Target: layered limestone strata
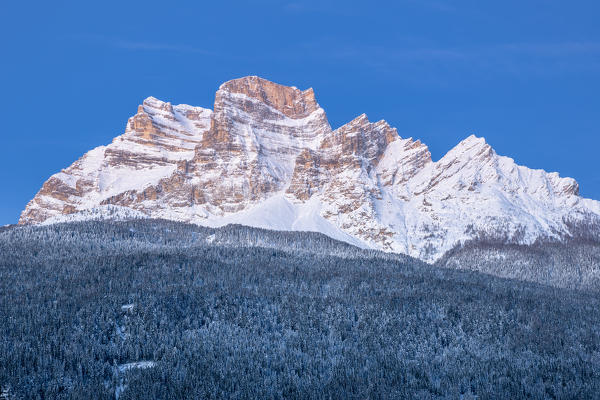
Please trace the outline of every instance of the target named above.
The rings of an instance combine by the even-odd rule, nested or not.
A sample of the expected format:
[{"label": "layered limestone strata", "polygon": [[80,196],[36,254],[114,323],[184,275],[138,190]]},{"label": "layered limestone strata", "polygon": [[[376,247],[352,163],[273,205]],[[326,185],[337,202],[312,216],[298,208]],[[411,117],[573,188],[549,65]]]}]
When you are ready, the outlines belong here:
[{"label": "layered limestone strata", "polygon": [[223,83],[216,93],[213,110],[183,105],[174,106],[151,97],[145,100],[128,122],[125,131],[110,144],[93,149],[66,169],[50,177],[21,214],[20,224],[69,220],[69,215],[87,210],[86,215],[98,215],[103,207],[125,207],[136,215],[179,220],[214,226],[230,223],[240,223],[274,229],[315,230],[358,245],[405,253],[431,262],[458,244],[471,240],[493,240],[511,243],[532,243],[537,239],[560,240],[573,236],[576,229],[595,229],[599,222],[600,203],[579,197],[577,184],[573,179],[517,165],[512,159],[500,156],[481,138],[469,136],[438,161],[433,161],[426,145],[411,138],[403,138],[386,121],[370,122],[364,114],[333,131],[312,89],[302,90],[277,84],[257,77],[246,77]]}]

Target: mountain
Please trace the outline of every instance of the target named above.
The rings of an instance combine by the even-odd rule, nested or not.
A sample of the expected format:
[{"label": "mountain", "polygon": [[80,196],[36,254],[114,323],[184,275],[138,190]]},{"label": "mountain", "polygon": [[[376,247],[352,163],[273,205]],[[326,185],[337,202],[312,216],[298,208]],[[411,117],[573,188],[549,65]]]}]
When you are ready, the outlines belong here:
[{"label": "mountain", "polygon": [[93,149],[67,168],[49,178],[22,213],[19,224],[50,223],[78,219],[144,217],[170,219],[214,227],[234,223],[279,230],[316,231],[357,246],[407,254],[432,263],[462,244],[474,242],[523,245],[545,242],[564,242],[579,238],[600,238],[600,202],[580,197],[576,180],[518,165],[510,158],[498,155],[483,138],[469,136],[437,161],[433,161],[426,145],[411,138],[403,138],[385,121],[371,122],[364,114],[333,131],[324,112],[318,104],[312,89],[302,90],[277,84],[257,77],[245,77],[224,83],[217,91],[213,110],[185,105],[173,106],[152,97],[145,100],[128,122],[125,133],[115,138],[111,144]]}]

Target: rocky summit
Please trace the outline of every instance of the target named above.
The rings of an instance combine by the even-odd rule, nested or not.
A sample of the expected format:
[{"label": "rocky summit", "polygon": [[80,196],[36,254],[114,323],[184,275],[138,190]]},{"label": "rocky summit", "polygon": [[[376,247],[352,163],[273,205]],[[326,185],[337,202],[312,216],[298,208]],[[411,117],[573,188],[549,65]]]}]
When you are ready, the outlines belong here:
[{"label": "rocky summit", "polygon": [[426,145],[411,138],[403,138],[385,121],[371,122],[364,114],[333,131],[311,88],[304,91],[251,76],[226,82],[217,90],[213,110],[185,105],[173,105],[151,97],[146,99],[127,123],[125,132],[109,144],[91,150],[67,168],[51,176],[21,214],[20,224],[52,223],[80,219],[142,217],[171,219],[209,226],[219,226],[232,223],[282,230],[317,231],[358,246],[408,254],[429,262],[435,261],[458,245],[475,241],[526,244],[542,241],[565,241],[575,237],[600,238],[600,202],[580,197],[577,184],[573,179],[517,165],[512,159],[498,155],[483,138],[469,136],[437,161],[433,161]]}]

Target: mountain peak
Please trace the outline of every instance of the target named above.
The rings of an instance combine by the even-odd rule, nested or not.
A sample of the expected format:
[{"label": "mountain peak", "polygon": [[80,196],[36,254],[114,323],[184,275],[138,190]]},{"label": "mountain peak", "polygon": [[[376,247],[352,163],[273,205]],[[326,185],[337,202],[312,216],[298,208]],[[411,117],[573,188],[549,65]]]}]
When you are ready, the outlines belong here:
[{"label": "mountain peak", "polygon": [[488,146],[489,148],[489,145],[484,137],[479,137],[473,134],[471,134],[457,144],[456,148],[465,148],[484,147]]},{"label": "mountain peak", "polygon": [[160,110],[164,111],[168,113],[173,113],[173,107],[170,102],[165,102],[158,99],[152,96],[150,96],[143,100],[142,105],[138,107],[138,113],[140,110],[145,111],[144,107],[148,107],[153,109]]},{"label": "mountain peak", "polygon": [[290,118],[296,119],[303,118],[315,111],[319,109],[314,93],[312,88],[302,91],[294,87],[284,86],[256,76],[248,76],[228,81],[221,85],[217,94],[217,102],[223,93],[236,94],[240,94],[252,99],[257,100],[275,109]]},{"label": "mountain peak", "polygon": [[492,147],[486,142],[485,138],[476,136],[472,134],[460,142],[445,155],[440,161],[443,165],[445,161],[450,161],[456,159],[460,159],[464,162],[471,162],[476,160],[483,161],[491,159],[496,154]]},{"label": "mountain peak", "polygon": [[143,100],[143,104],[152,105],[156,103],[163,103],[162,101],[157,98],[153,96],[148,96]]},{"label": "mountain peak", "polygon": [[461,142],[481,142],[485,143],[486,141],[484,137],[479,137],[474,134],[470,134],[467,138],[463,139]]},{"label": "mountain peak", "polygon": [[346,124],[351,125],[352,125],[365,122],[367,123],[371,123],[370,122],[366,113],[362,113]]}]

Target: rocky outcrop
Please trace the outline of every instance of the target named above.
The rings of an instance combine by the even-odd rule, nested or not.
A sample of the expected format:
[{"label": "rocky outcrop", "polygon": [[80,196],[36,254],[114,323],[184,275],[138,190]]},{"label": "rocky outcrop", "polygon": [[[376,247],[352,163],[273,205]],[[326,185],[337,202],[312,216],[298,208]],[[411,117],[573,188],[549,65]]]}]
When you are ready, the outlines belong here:
[{"label": "rocky outcrop", "polygon": [[573,179],[516,165],[512,159],[498,155],[484,139],[470,136],[435,163],[426,145],[411,138],[402,138],[386,121],[370,122],[364,114],[335,130],[331,129],[324,111],[318,104],[312,89],[302,90],[277,84],[257,77],[247,77],[223,83],[216,93],[214,110],[168,103],[149,97],[128,121],[125,131],[110,144],[93,149],[66,169],[50,177],[21,215],[20,224],[53,222],[92,215],[96,218],[105,206],[114,215],[142,215],[179,220],[214,226],[233,222],[275,229],[315,230],[358,245],[405,253],[429,261],[435,260],[458,244],[478,239],[525,244],[542,239],[561,240],[583,229],[587,232],[596,224],[581,225],[591,218],[595,221],[600,219],[600,203],[579,197],[577,184]]},{"label": "rocky outcrop", "polygon": [[322,216],[352,235],[368,241],[378,247],[390,250],[390,237],[394,234],[378,221],[375,200],[383,198],[377,167],[390,143],[400,140],[397,131],[389,126],[384,120],[372,124],[364,113],[352,121],[334,131],[324,139],[318,149],[301,153],[296,159],[296,165],[292,179],[286,193],[296,201],[305,201],[314,195],[318,195],[323,205]]},{"label": "rocky outcrop", "polygon": [[192,165],[195,185],[206,189],[203,201],[212,213],[218,214],[239,211],[284,189],[288,184],[294,169],[294,160],[305,149],[316,148],[331,131],[324,111],[317,104],[311,89],[304,91],[280,85],[255,77],[248,77],[227,82],[217,91],[211,127],[196,150]]},{"label": "rocky outcrop", "polygon": [[70,214],[104,204],[117,204],[130,206],[134,208],[142,208],[135,199],[142,201],[147,199],[146,193],[162,179],[169,177],[184,163],[194,157],[194,149],[201,143],[203,135],[210,127],[211,110],[183,105],[174,106],[151,97],[139,105],[137,114],[130,118],[125,129],[125,133],[115,138],[111,144],[93,149],[67,168],[56,174],[46,181],[39,192],[28,204],[21,216],[19,223],[38,223],[61,214]]}]

